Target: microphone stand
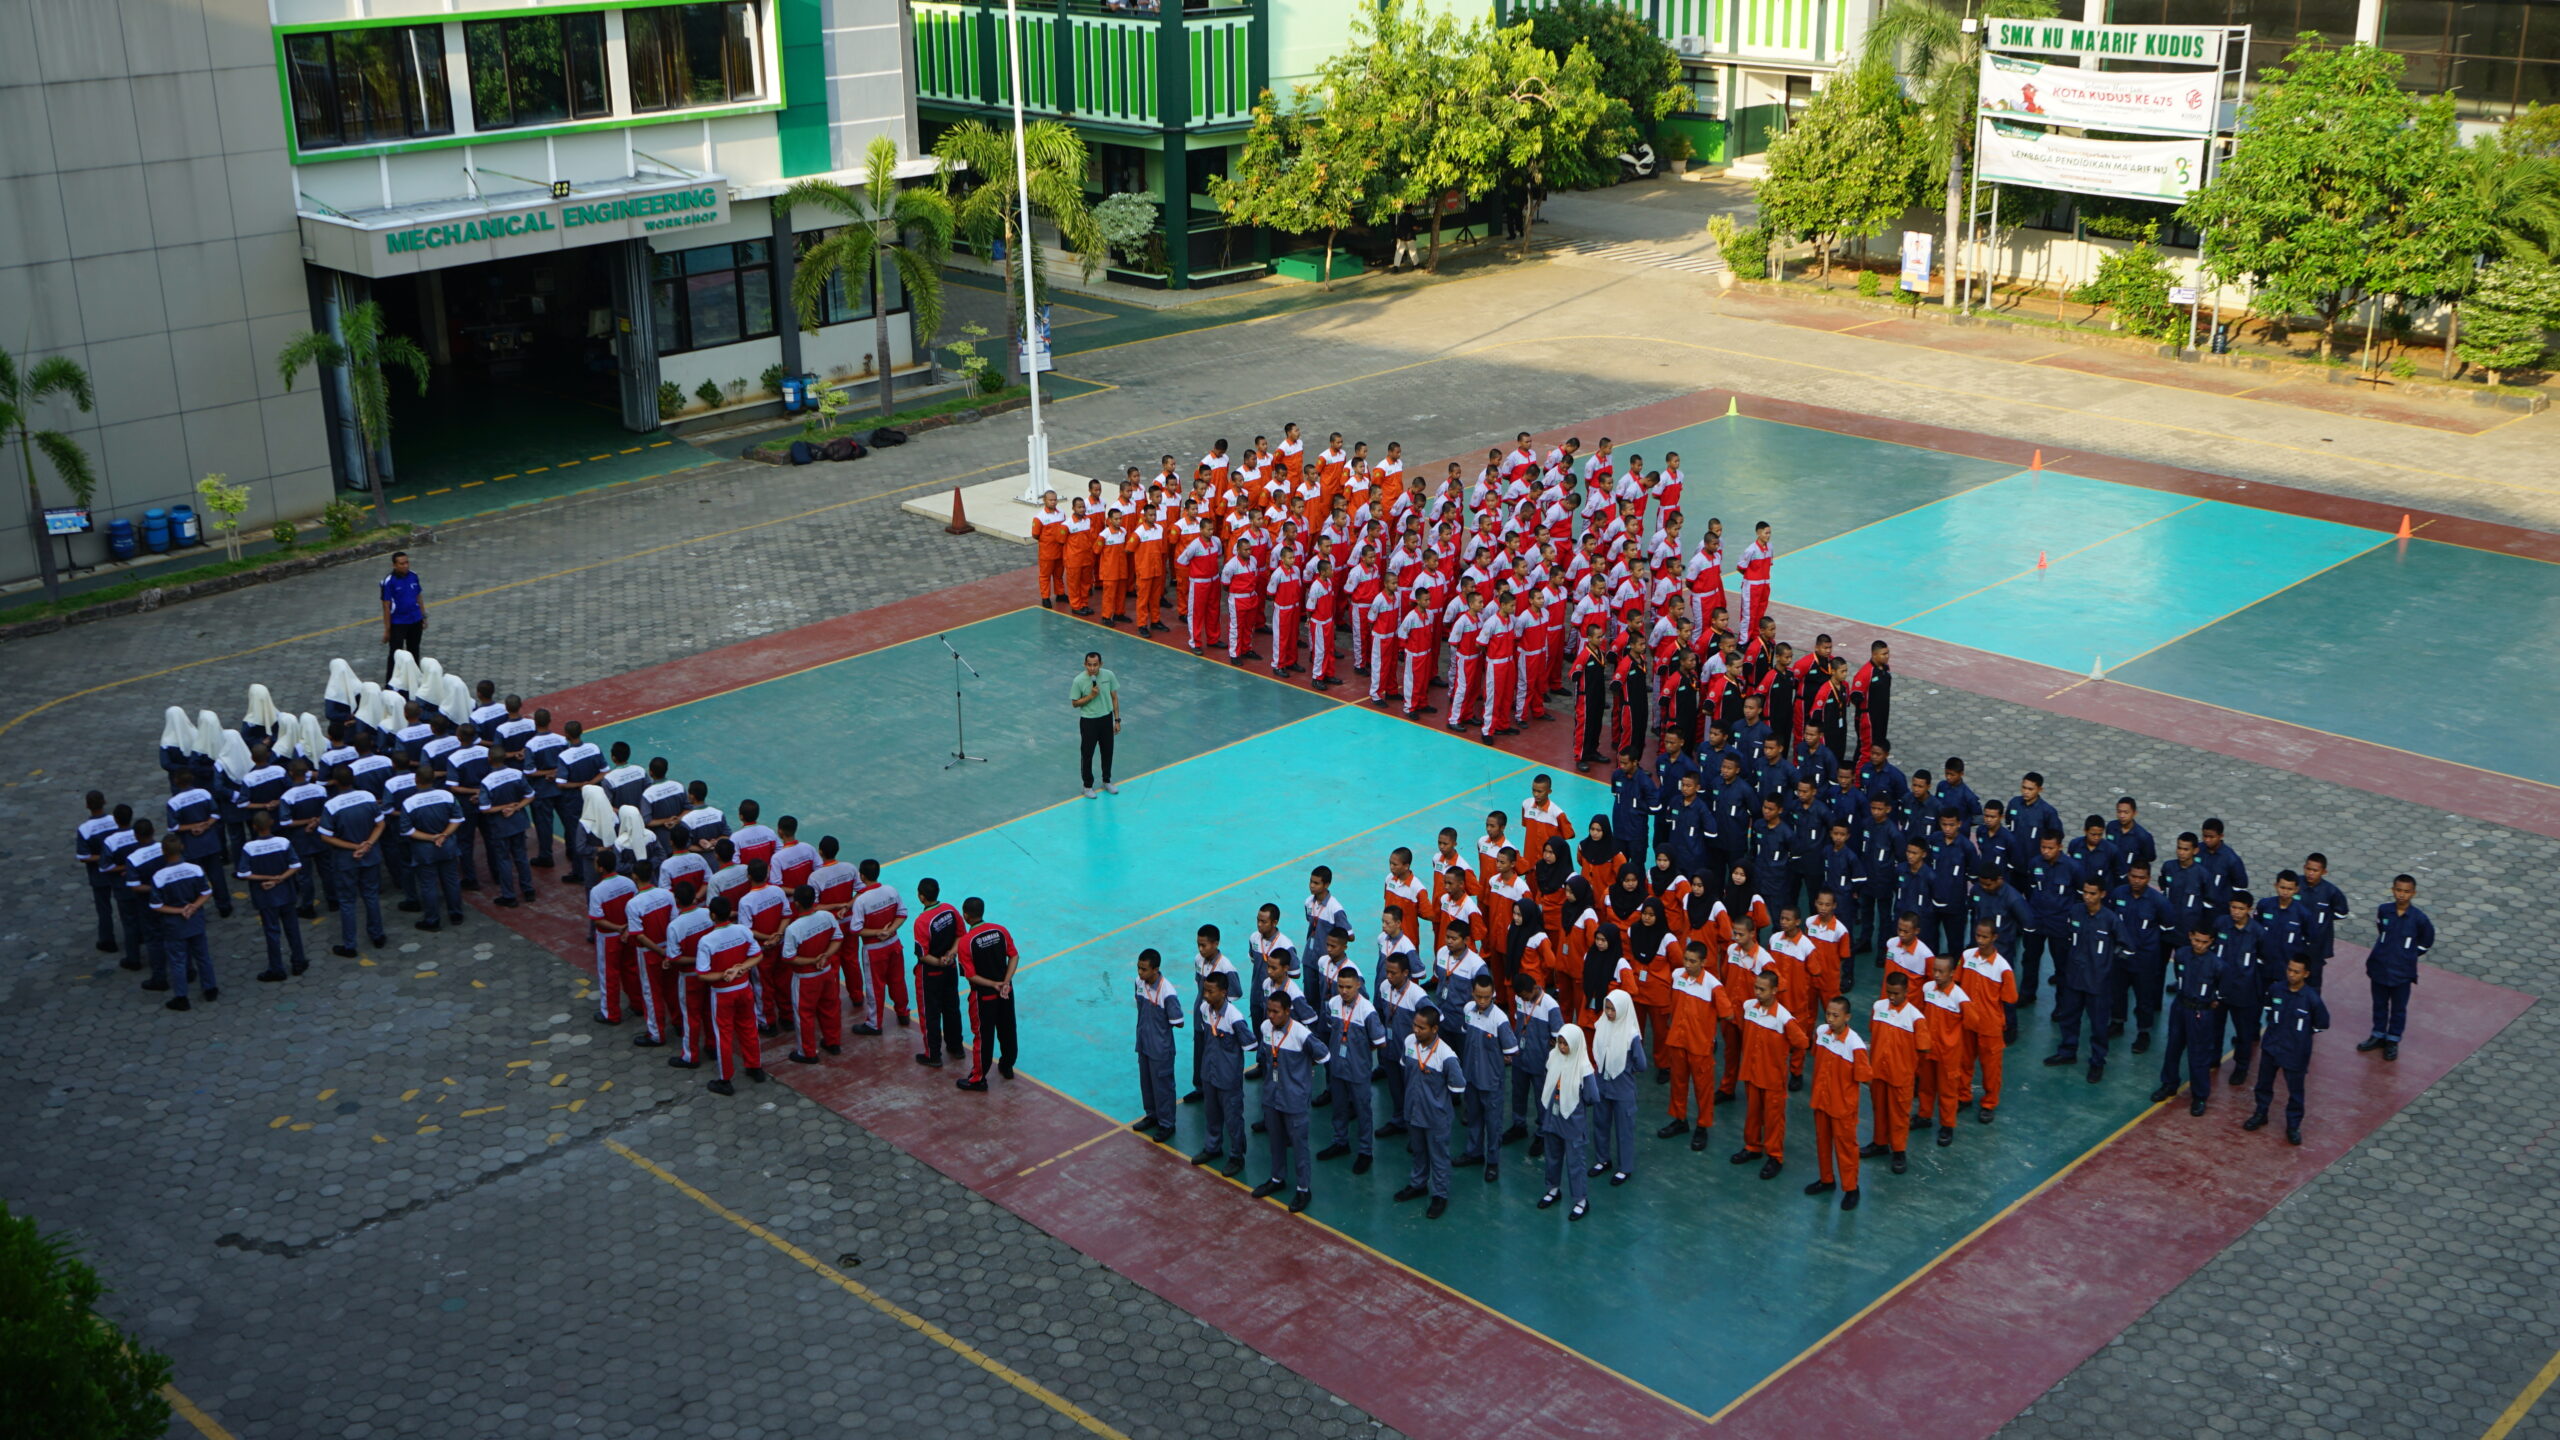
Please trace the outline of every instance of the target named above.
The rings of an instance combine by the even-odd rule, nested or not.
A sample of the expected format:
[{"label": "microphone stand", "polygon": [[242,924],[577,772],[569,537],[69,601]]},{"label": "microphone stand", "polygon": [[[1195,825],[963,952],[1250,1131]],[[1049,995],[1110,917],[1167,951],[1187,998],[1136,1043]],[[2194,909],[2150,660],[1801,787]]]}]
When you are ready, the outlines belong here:
[{"label": "microphone stand", "polygon": [[949,770],[964,762],[987,763],[988,757],[981,755],[970,755],[965,748],[965,728],[962,683],[962,671],[972,678],[983,678],[942,635],[936,637],[950,654],[954,667],[954,693],[955,747],[951,760],[942,768]]}]

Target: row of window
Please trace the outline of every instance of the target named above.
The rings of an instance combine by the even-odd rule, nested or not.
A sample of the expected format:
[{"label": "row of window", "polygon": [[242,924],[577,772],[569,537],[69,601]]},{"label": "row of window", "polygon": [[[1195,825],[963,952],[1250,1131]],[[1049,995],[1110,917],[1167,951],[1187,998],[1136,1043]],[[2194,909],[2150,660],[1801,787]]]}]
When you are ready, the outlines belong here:
[{"label": "row of window", "polygon": [[[2420,94],[2453,94],[2458,112],[2468,118],[2501,119],[2528,105],[2560,102],[2560,5],[2536,0],[2382,0],[2376,43],[2404,57],[2403,86]],[[2253,65],[2281,57],[2302,31],[2317,31],[2327,40],[2344,42],[2357,34],[2358,0],[2111,0],[2107,18],[2115,24],[2178,25],[2253,25]]]},{"label": "row of window", "polygon": [[[431,24],[292,34],[284,39],[297,143],[305,151],[453,134],[453,101],[446,68],[444,26]],[[614,113],[605,15],[588,13],[467,22],[462,26],[468,95],[474,129],[485,132],[608,117]],[[754,0],[718,0],[626,10],[621,16],[630,108],[638,114],[757,101],[765,95],[760,5]]]},{"label": "row of window", "polygon": [[[780,292],[772,244],[765,239],[653,254],[652,277],[653,327],[659,354],[667,355],[772,337],[787,319],[788,297]],[[831,276],[820,323],[830,325],[873,318],[869,283],[851,288],[840,274]],[[799,233],[795,240],[803,252],[834,233],[831,229]],[[893,287],[892,309],[900,302]]]}]

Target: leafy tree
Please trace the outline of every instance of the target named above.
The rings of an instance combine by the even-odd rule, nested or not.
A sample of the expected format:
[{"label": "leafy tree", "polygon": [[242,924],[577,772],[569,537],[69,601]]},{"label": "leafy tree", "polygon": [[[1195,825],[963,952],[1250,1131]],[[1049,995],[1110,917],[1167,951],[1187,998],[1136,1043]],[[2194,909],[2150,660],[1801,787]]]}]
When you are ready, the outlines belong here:
[{"label": "leafy tree", "polygon": [[85,369],[67,356],[48,356],[22,372],[12,354],[0,349],[0,444],[15,441],[24,477],[28,520],[48,600],[59,599],[60,579],[55,566],[51,540],[45,535],[42,520],[43,502],[34,460],[38,451],[79,505],[91,504],[97,479],[84,450],[72,439],[58,431],[36,428],[31,413],[37,405],[51,398],[68,399],[79,412],[90,413],[94,403],[93,385]]},{"label": "leafy tree", "polygon": [[[1866,57],[1893,66],[1908,82],[1916,102],[1931,176],[1943,188],[1945,305],[1958,305],[1958,235],[1978,104],[1980,64],[1987,24],[1972,23],[1953,9],[1928,0],[1888,0],[1870,24],[1864,43]],[[1986,0],[1981,18],[2041,18],[2057,14],[2052,0]]]},{"label": "leafy tree", "polygon": [[[939,179],[943,192],[952,197],[958,232],[983,249],[1001,241],[1009,264],[1025,264],[1036,288],[1045,294],[1046,259],[1040,244],[1025,245],[1012,133],[971,118],[951,127],[935,142],[934,153],[942,162]],[[1044,119],[1025,126],[1023,137],[1032,212],[1050,223],[1064,248],[1079,259],[1083,276],[1089,280],[1107,254],[1107,245],[1084,197],[1087,151],[1082,137],[1072,126]],[[1008,274],[1008,340],[1023,328],[1023,294]]]},{"label": "leafy tree", "polygon": [[800,180],[780,199],[786,213],[804,205],[842,215],[849,221],[800,255],[794,273],[792,299],[802,330],[815,334],[823,320],[829,286],[840,283],[849,295],[869,294],[874,315],[879,410],[884,415],[894,408],[887,275],[894,268],[910,309],[915,344],[929,348],[939,328],[943,303],[941,265],[951,249],[956,221],[950,198],[938,190],[900,186],[894,173],[899,157],[894,139],[875,135],[866,152],[866,176],[860,192],[828,180]]},{"label": "leafy tree", "polygon": [[2560,159],[2560,105],[2534,105],[2512,118],[2499,130],[2499,141],[2517,153],[2547,159]]},{"label": "leafy tree", "polygon": [[2104,257],[2093,280],[2076,291],[2071,298],[2092,307],[2113,306],[2115,322],[2135,334],[2160,340],[2183,339],[2187,324],[2187,314],[2169,300],[2168,292],[2175,278],[2156,245],[2157,223],[2129,249]]},{"label": "leafy tree", "polygon": [[390,392],[385,366],[398,366],[410,372],[421,395],[427,390],[430,366],[426,354],[409,338],[390,333],[378,303],[369,299],[341,311],[338,336],[308,330],[289,339],[276,360],[281,381],[290,391],[303,367],[347,370],[376,524],[387,523],[387,504],[378,456],[391,431]]},{"label": "leafy tree", "polygon": [[1378,196],[1394,150],[1375,114],[1362,107],[1313,107],[1311,91],[1300,89],[1295,107],[1283,111],[1269,90],[1257,99],[1250,130],[1231,175],[1210,179],[1210,196],[1231,225],[1260,226],[1294,235],[1325,234],[1322,284],[1329,289],[1333,252],[1340,230],[1359,221]]},{"label": "leafy tree", "polygon": [[1561,61],[1579,44],[1588,48],[1600,68],[1602,92],[1626,104],[1633,123],[1644,127],[1686,108],[1690,102],[1678,53],[1646,22],[1641,11],[1594,0],[1561,0],[1528,13],[1532,41]]},{"label": "leafy tree", "polygon": [[[1501,169],[1532,193],[1541,187],[1564,189],[1590,186],[1613,175],[1617,139],[1629,123],[1626,106],[1602,91],[1599,62],[1580,44],[1560,58],[1536,45],[1525,23],[1491,33],[1460,68],[1460,85],[1492,142]],[[1524,210],[1522,254],[1529,252],[1534,225]]]},{"label": "leafy tree", "polygon": [[1352,43],[1323,63],[1313,89],[1301,93],[1301,107],[1320,105],[1322,120],[1306,141],[1339,154],[1364,176],[1356,202],[1359,221],[1382,224],[1410,206],[1425,205],[1432,219],[1426,269],[1435,268],[1443,213],[1440,199],[1452,190],[1477,199],[1501,180],[1500,142],[1461,83],[1467,57],[1485,45],[1486,31],[1481,21],[1462,26],[1449,12],[1401,0],[1366,0],[1352,18]]},{"label": "leafy tree", "polygon": [[33,1218],[13,1215],[0,1205],[0,1396],[7,1396],[9,1433],[59,1440],[135,1440],[162,1435],[170,1420],[170,1407],[160,1392],[172,1373],[169,1359],[142,1346],[95,1311],[105,1288],[64,1237],[43,1235]]},{"label": "leafy tree", "polygon": [[2547,328],[2560,317],[2560,268],[2536,260],[2508,258],[2489,265],[2461,308],[2461,333],[2456,348],[2461,358],[2488,371],[2490,384],[2499,384],[2501,372],[2536,367],[2544,354]]},{"label": "leafy tree", "polygon": [[2180,214],[2203,234],[2203,264],[2217,279],[2254,285],[2254,308],[2317,316],[2322,358],[2333,355],[2339,318],[2371,296],[2442,293],[2456,287],[2479,247],[2480,223],[2456,193],[2453,101],[2449,95],[2420,100],[2399,89],[2400,56],[2366,45],[2317,49],[2317,36],[2306,34],[2284,65],[2264,71],[2244,115],[2238,143],[2210,186],[2191,197]]},{"label": "leafy tree", "polygon": [[2453,374],[2464,308],[2459,302],[2479,280],[2481,266],[2506,255],[2544,261],[2560,243],[2560,161],[2536,153],[2503,134],[2495,140],[2483,136],[2456,153],[2454,171],[2455,198],[2481,230],[2482,251],[2473,264],[2453,267],[2451,288],[2435,297],[2453,305],[2441,373],[2448,378]]},{"label": "leafy tree", "polygon": [[1813,240],[1826,279],[1833,247],[1845,238],[1880,235],[1923,197],[1927,158],[1919,117],[1888,67],[1871,57],[1840,71],[1770,148],[1767,177],[1756,189],[1762,223],[1780,232]]}]

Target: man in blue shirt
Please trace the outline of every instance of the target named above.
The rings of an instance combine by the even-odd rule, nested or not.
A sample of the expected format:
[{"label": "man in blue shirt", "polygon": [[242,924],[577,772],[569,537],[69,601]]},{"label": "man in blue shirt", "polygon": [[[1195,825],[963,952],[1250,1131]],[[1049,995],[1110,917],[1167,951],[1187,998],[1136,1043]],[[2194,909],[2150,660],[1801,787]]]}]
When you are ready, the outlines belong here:
[{"label": "man in blue shirt", "polygon": [[392,554],[392,571],[379,583],[383,616],[383,637],[386,648],[385,684],[390,680],[392,671],[391,654],[405,649],[415,657],[421,653],[425,620],[421,579],[411,571],[407,551]]},{"label": "man in blue shirt", "polygon": [[2418,963],[2435,943],[2435,932],[2428,915],[2413,904],[2417,884],[2412,876],[2400,873],[2391,883],[2392,900],[2377,909],[2377,936],[2365,962],[2372,994],[2373,1032],[2355,1048],[2361,1053],[2379,1048],[2385,1061],[2396,1061],[2398,1045],[2404,1033],[2410,991],[2416,981]]}]

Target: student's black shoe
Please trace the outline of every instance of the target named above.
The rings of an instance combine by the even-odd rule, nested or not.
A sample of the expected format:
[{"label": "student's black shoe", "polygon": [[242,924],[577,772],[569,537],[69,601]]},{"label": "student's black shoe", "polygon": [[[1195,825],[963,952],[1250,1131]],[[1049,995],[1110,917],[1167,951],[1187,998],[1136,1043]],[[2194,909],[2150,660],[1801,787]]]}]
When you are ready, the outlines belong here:
[{"label": "student's black shoe", "polygon": [[2048,1068],[2067,1066],[2076,1062],[2076,1056],[2067,1054],[2056,1053],[2043,1058],[2042,1064]]},{"label": "student's black shoe", "polygon": [[2087,1068],[2086,1077],[2088,1082],[2094,1084],[2102,1081],[2105,1070],[2104,1062],[2094,1062]]},{"label": "student's black shoe", "polygon": [[1495,732],[1497,737],[1517,736],[1520,732],[1517,726],[1506,726],[1499,729]]},{"label": "student's black shoe", "polygon": [[1235,657],[1236,663],[1240,664],[1262,658],[1256,650],[1247,649]]},{"label": "student's black shoe", "polygon": [[2228,1083],[2236,1087],[2245,1084],[2249,1078],[2247,1065],[2243,1064],[2234,1067],[2228,1078]]},{"label": "student's black shoe", "polygon": [[1489,1163],[1484,1168],[1484,1182],[1488,1184],[1497,1183],[1500,1171],[1498,1164]]},{"label": "student's black shoe", "polygon": [[1776,1177],[1782,1171],[1782,1162],[1773,1158],[1765,1161],[1759,1172],[1759,1178],[1766,1180]]},{"label": "student's black shoe", "polygon": [[1151,1118],[1142,1118],[1129,1125],[1132,1130],[1144,1133],[1152,1130],[1155,1127]]},{"label": "student's black shoe", "polygon": [[1736,1092],[1731,1090],[1723,1090],[1715,1093],[1713,1097],[1713,1103],[1720,1106],[1733,1101],[1736,1097]]},{"label": "student's black shoe", "polygon": [[1354,666],[1351,673],[1362,676],[1366,676],[1371,673],[1369,667],[1363,666]]},{"label": "student's black shoe", "polygon": [[1754,1160],[1766,1158],[1759,1151],[1746,1148],[1738,1151],[1729,1156],[1729,1163],[1736,1165],[1748,1164]]},{"label": "student's black shoe", "polygon": [[2246,1131],[2255,1131],[2263,1128],[2269,1123],[2267,1113],[2263,1111],[2255,1112],[2243,1122],[2241,1127]]},{"label": "student's black shoe", "polygon": [[1799,1072],[1790,1074],[1787,1086],[1789,1093],[1800,1092],[1806,1087],[1803,1075]]},{"label": "student's black shoe", "polygon": [[1438,713],[1436,707],[1426,704],[1418,707],[1412,713],[1416,715],[1428,715]]},{"label": "student's black shoe", "polygon": [[422,920],[415,923],[414,928],[419,931],[429,933],[435,933],[440,931],[442,927],[438,922],[431,920]]},{"label": "student's black shoe", "polygon": [[632,1044],[634,1048],[657,1048],[662,1047],[668,1042],[642,1033],[634,1038]]},{"label": "student's black shoe", "polygon": [[849,1033],[858,1036],[876,1036],[882,1033],[878,1027],[865,1024],[857,1024],[849,1027]]},{"label": "student's black shoe", "polygon": [[403,900],[395,907],[399,912],[408,913],[418,913],[424,908],[422,902],[411,900]]},{"label": "student's black shoe", "polygon": [[1907,1164],[1905,1153],[1901,1151],[1894,1151],[1891,1155],[1889,1166],[1891,1173],[1902,1174],[1906,1172]]},{"label": "student's black shoe", "polygon": [[2107,1033],[2111,1036],[2117,1036],[2123,1034],[2125,1030],[2125,1023],[2120,1020],[2110,1021]]},{"label": "student's black shoe", "polygon": [[1255,1120],[1251,1126],[1252,1132],[1259,1134],[1267,1133],[1267,1122],[1260,1120]]},{"label": "student's black shoe", "polygon": [[287,980],[288,976],[284,971],[260,971],[254,978],[260,982],[269,983],[281,983]]},{"label": "student's black shoe", "polygon": [[1860,1192],[1854,1188],[1844,1193],[1840,1206],[1841,1211],[1849,1211],[1858,1208],[1860,1201]]},{"label": "student's black shoe", "polygon": [[1328,1161],[1349,1153],[1350,1149],[1349,1145],[1341,1142],[1334,1142],[1317,1151],[1314,1158],[1318,1161]]},{"label": "student's black shoe", "polygon": [[1631,1179],[1630,1173],[1623,1171],[1612,1172],[1608,1182],[1614,1187],[1623,1186]]},{"label": "student's black shoe", "polygon": [[449,913],[446,921],[447,925],[457,926],[464,922],[465,916],[463,912],[457,910]]},{"label": "student's black shoe", "polygon": [[1858,1152],[1861,1158],[1876,1158],[1890,1153],[1889,1148],[1881,1142],[1862,1145]]},{"label": "student's black shoe", "polygon": [[1240,1155],[1230,1159],[1221,1169],[1222,1175],[1231,1178],[1239,1176],[1243,1171],[1245,1164],[1244,1158]]},{"label": "student's black shoe", "polygon": [[1561,1201],[1561,1191],[1551,1189],[1544,1193],[1536,1203],[1536,1208],[1543,1210],[1551,1208]]},{"label": "student's black shoe", "polygon": [[986,1081],[963,1078],[955,1084],[955,1088],[965,1091],[976,1092],[984,1092],[989,1088]]},{"label": "student's black shoe", "polygon": [[1300,1190],[1293,1193],[1292,1197],[1286,1208],[1290,1214],[1303,1213],[1311,1204],[1311,1191]]},{"label": "student's black shoe", "polygon": [[1261,1199],[1277,1193],[1284,1188],[1284,1182],[1276,1178],[1271,1178],[1257,1185],[1250,1191],[1252,1198]]},{"label": "student's black shoe", "polygon": [[1433,1197],[1427,1206],[1425,1213],[1426,1219],[1435,1220],[1442,1217],[1446,1212],[1448,1203],[1445,1197]]},{"label": "student's black shoe", "polygon": [[536,856],[529,863],[535,868],[554,868],[554,861],[552,857],[546,856]]},{"label": "student's black shoe", "polygon": [[1264,1074],[1261,1067],[1257,1065],[1247,1070],[1242,1077],[1248,1082],[1260,1080]]},{"label": "student's black shoe", "polygon": [[1332,1102],[1329,1089],[1326,1093],[1318,1095],[1310,1102],[1311,1108],[1320,1108],[1329,1106]]},{"label": "student's black shoe", "polygon": [[460,883],[459,888],[462,892],[469,893],[478,892],[482,887],[475,881],[467,880]]},{"label": "student's black shoe", "polygon": [[1587,1199],[1576,1202],[1571,1208],[1568,1213],[1569,1220],[1578,1221],[1584,1218],[1588,1214],[1589,1208]]},{"label": "student's black shoe", "polygon": [[1204,1167],[1216,1163],[1221,1157],[1221,1153],[1216,1150],[1208,1150],[1198,1153],[1191,1157],[1191,1165]]},{"label": "student's black shoe", "polygon": [[2382,1051],[2382,1059],[2387,1062],[2397,1062],[2399,1046],[2397,1042],[2386,1042]]},{"label": "student's black shoe", "polygon": [[1163,1126],[1146,1132],[1149,1138],[1160,1144],[1171,1145],[1176,1133],[1173,1126]]},{"label": "student's black shoe", "polygon": [[1077,616],[1090,616],[1092,613],[1091,607],[1075,607],[1071,608],[1070,613]]},{"label": "student's black shoe", "polygon": [[756,1027],[759,1037],[768,1039],[776,1037],[780,1031],[778,1025],[769,1024]]},{"label": "student's black shoe", "polygon": [[175,996],[164,1003],[164,1009],[174,1011],[187,1011],[192,1008],[191,1003],[186,996]]},{"label": "student's black shoe", "polygon": [[494,902],[499,908],[519,908],[521,902],[512,896],[502,896]]},{"label": "student's black shoe", "polygon": [[795,1051],[788,1053],[787,1058],[791,1063],[813,1065],[822,1063],[821,1057],[814,1055],[809,1055]]},{"label": "student's black shoe", "polygon": [[1657,1129],[1657,1138],[1668,1139],[1687,1133],[1691,1128],[1687,1120],[1674,1118]]},{"label": "student's black shoe", "polygon": [[1054,609],[1054,601],[1053,597],[1044,596],[1041,600],[1041,606],[1045,609]]},{"label": "student's black shoe", "polygon": [[[1198,1088],[1188,1092],[1182,1096],[1179,1103],[1186,1104],[1195,1104],[1202,1103],[1203,1094]],[[919,1062],[923,1060],[923,1056],[919,1056]]]},{"label": "student's black shoe", "polygon": [[2012,1044],[2016,1041],[2018,1031],[2013,1019],[2004,1024],[2003,1031],[2003,1045]]},{"label": "student's black shoe", "polygon": [[213,1002],[218,1001],[220,993],[219,989],[207,985],[200,993],[203,1000],[207,1002]]},{"label": "student's black shoe", "polygon": [[2151,1047],[2152,1037],[2149,1029],[2138,1030],[2131,1046],[2131,1052],[2137,1055],[2147,1053]]},{"label": "student's black shoe", "polygon": [[1916,1111],[1910,1116],[1909,1123],[1912,1127],[1926,1129],[1931,1122],[1931,1117],[1923,1112]]},{"label": "student's black shoe", "polygon": [[2164,1083],[2152,1092],[2149,1098],[2152,1103],[2159,1103],[2167,1101],[2175,1097],[2179,1089],[2178,1085],[2171,1083]]},{"label": "student's black shoe", "polygon": [[1387,1138],[1407,1134],[1408,1127],[1402,1122],[1398,1121],[1378,1128],[1375,1133],[1379,1138]]},{"label": "student's black shoe", "polygon": [[377,949],[382,948],[388,945],[388,936],[381,934],[368,935],[368,944]]},{"label": "student's black shoe", "polygon": [[1710,1131],[1700,1130],[1693,1133],[1690,1139],[1688,1148],[1693,1152],[1702,1153],[1707,1149]]},{"label": "student's black shoe", "polygon": [[1358,1175],[1369,1173],[1373,1165],[1373,1156],[1366,1154],[1355,1156],[1351,1169],[1353,1174]]},{"label": "student's black shoe", "polygon": [[331,947],[331,954],[341,958],[359,958],[359,951],[351,946],[340,945]]},{"label": "student's black shoe", "polygon": [[141,983],[140,988],[146,991],[162,992],[170,989],[170,983],[165,979],[150,979]]},{"label": "student's black shoe", "polygon": [[119,968],[130,971],[138,971],[144,968],[143,963],[138,959],[129,958],[119,962]]},{"label": "student's black shoe", "polygon": [[824,1055],[841,1055],[843,1051],[841,1044],[828,1044],[822,1043],[820,1048]]},{"label": "student's black shoe", "polygon": [[[295,912],[298,918],[306,920],[316,919],[318,915],[316,907],[310,906],[301,906]],[[110,944],[101,944],[98,948],[102,951],[113,952],[117,947]]]},{"label": "student's black shoe", "polygon": [[1526,1153],[1532,1158],[1542,1158],[1545,1152],[1546,1139],[1543,1135],[1531,1137]]},{"label": "student's black shoe", "polygon": [[1809,1196],[1818,1196],[1833,1193],[1837,1187],[1833,1181],[1819,1180],[1804,1187],[1803,1193]]},{"label": "student's black shoe", "polygon": [[1942,1147],[1951,1146],[1955,1137],[1955,1129],[1949,1125],[1942,1125],[1938,1127],[1936,1138],[1936,1144]]},{"label": "student's black shoe", "polygon": [[2190,1116],[2201,1117],[2207,1113],[2207,1102],[2199,1099],[2192,1102],[2190,1108]]},{"label": "student's black shoe", "polygon": [[1984,1107],[1978,1110],[1976,1117],[1979,1123],[1987,1125],[1994,1122],[1996,1112],[1994,1108]]},{"label": "student's black shoe", "polygon": [[2365,1053],[2381,1048],[2386,1042],[2378,1036],[2369,1038],[2358,1043],[2354,1049],[2359,1053]]},{"label": "student's black shoe", "polygon": [[1525,1123],[1515,1121],[1502,1133],[1499,1144],[1512,1144],[1529,1138],[1529,1132]]},{"label": "student's black shoe", "polygon": [[1422,1197],[1426,1192],[1425,1187],[1417,1184],[1409,1184],[1396,1192],[1392,1197],[1395,1202],[1403,1202]]},{"label": "student's black shoe", "polygon": [[2300,1130],[2296,1128],[2288,1128],[2286,1132],[2286,1142],[2293,1146],[2300,1146],[2303,1142]]},{"label": "student's black shoe", "polygon": [[1594,1161],[1588,1167],[1587,1173],[1592,1176],[1598,1176],[1608,1171],[1608,1164],[1603,1161]]},{"label": "student's black shoe", "polygon": [[1485,1165],[1485,1157],[1480,1154],[1470,1156],[1460,1156],[1453,1161],[1453,1168],[1468,1168]]},{"label": "student's black shoe", "polygon": [[670,1057],[666,1063],[671,1068],[690,1069],[699,1068],[702,1062],[698,1060],[687,1059],[680,1055]]},{"label": "student's black shoe", "polygon": [[730,1080],[724,1078],[711,1081],[706,1087],[710,1093],[726,1096],[732,1096],[736,1093],[734,1085]]}]

